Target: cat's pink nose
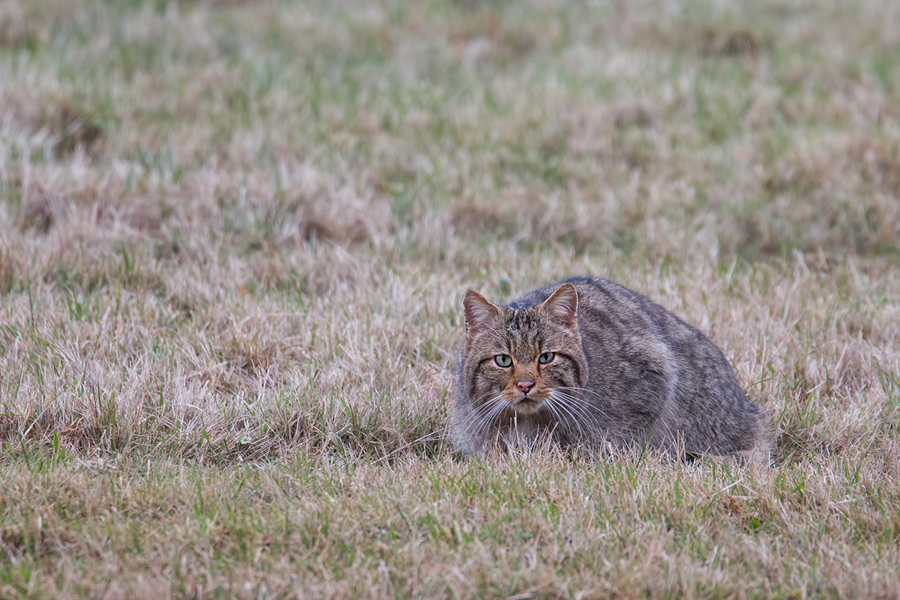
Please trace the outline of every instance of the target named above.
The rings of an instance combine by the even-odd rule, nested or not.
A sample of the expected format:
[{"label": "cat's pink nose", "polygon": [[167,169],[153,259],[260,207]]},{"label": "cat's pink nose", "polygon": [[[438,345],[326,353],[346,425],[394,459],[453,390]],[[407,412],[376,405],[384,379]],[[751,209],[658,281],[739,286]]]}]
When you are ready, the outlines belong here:
[{"label": "cat's pink nose", "polygon": [[526,394],[532,389],[535,384],[534,380],[524,380],[517,382],[517,386],[522,392]]}]

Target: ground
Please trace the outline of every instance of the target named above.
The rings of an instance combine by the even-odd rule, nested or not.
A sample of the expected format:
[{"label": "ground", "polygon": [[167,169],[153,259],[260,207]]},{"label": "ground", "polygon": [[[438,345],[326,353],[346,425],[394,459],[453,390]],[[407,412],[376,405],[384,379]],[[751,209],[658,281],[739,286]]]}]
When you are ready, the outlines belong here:
[{"label": "ground", "polygon": [[[826,1],[363,1],[320,2],[5,0],[0,6],[0,597],[486,597],[547,598],[899,596],[900,575],[900,4],[890,0]],[[498,302],[571,274],[601,275],[640,291],[704,331],[726,352],[751,400],[765,407],[775,444],[772,465],[668,461],[650,452],[605,458],[545,451],[464,461],[447,444],[446,425],[462,323],[462,298],[470,286]]]}]

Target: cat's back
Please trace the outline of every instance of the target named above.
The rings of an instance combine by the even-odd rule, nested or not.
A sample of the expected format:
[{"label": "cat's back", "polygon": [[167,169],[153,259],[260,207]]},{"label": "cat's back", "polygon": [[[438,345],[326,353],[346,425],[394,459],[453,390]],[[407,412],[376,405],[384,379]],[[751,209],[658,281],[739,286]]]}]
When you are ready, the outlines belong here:
[{"label": "cat's back", "polygon": [[721,370],[733,381],[733,371],[721,351],[698,329],[642,294],[609,280],[591,276],[573,276],[555,284],[532,291],[507,306],[514,308],[522,308],[542,303],[560,285],[568,283],[574,286],[578,294],[578,324],[587,354],[628,353],[643,355],[652,363],[679,376],[688,363],[709,375]]},{"label": "cat's back", "polygon": [[593,325],[614,325],[618,328],[635,329],[636,332],[647,332],[648,327],[656,333],[663,333],[662,329],[671,328],[681,329],[685,327],[693,329],[679,318],[645,296],[610,280],[591,276],[573,276],[554,284],[534,290],[511,302],[506,306],[516,309],[542,304],[560,285],[568,283],[574,286],[578,294],[578,311],[580,315],[593,317],[589,319],[579,319],[579,326],[583,328]]}]

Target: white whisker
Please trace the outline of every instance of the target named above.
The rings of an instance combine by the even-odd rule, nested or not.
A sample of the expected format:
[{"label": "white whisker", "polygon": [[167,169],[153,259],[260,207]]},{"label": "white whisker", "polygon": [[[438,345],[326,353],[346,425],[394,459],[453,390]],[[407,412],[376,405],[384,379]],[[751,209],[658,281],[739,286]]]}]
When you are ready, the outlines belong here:
[{"label": "white whisker", "polygon": [[487,429],[493,425],[496,418],[507,406],[500,396],[498,396],[491,401],[493,402],[491,410],[487,411],[485,415],[481,418],[473,425],[473,429],[479,437],[482,435],[482,431],[487,431]]},{"label": "white whisker", "polygon": [[568,426],[565,421],[564,417],[558,412],[552,400],[552,395],[547,398],[546,405],[555,419],[556,419],[558,425],[562,426],[568,432]]},{"label": "white whisker", "polygon": [[[604,398],[600,394],[590,389],[578,387],[566,387],[562,386],[554,389],[558,390],[562,390],[582,392],[586,392],[594,395],[602,400]],[[584,398],[572,396],[567,394],[571,398],[573,398],[584,406],[589,407],[607,417],[609,416],[604,411],[594,404],[592,404]]]},{"label": "white whisker", "polygon": [[552,393],[550,397],[551,402],[556,401],[555,406],[559,411],[569,415],[577,428],[579,432],[579,439],[585,440],[584,430],[582,428],[577,417],[576,416],[565,402],[558,402],[563,399],[556,395],[556,393]]},{"label": "white whisker", "polygon": [[463,425],[468,426],[472,425],[476,421],[480,420],[482,416],[491,410],[500,396],[498,395],[475,408],[468,414],[462,422]]}]

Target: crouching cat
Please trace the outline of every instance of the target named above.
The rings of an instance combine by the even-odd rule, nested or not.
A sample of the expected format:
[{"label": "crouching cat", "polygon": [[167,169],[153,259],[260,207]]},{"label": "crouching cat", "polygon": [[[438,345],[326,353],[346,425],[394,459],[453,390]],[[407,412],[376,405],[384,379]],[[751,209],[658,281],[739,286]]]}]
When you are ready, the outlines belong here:
[{"label": "crouching cat", "polygon": [[606,447],[650,446],[673,452],[683,451],[689,455],[768,455],[766,424],[761,409],[748,400],[725,356],[705,335],[644,296],[608,280],[591,277],[573,277],[555,285],[536,290],[505,306],[497,306],[470,289],[464,299],[466,334],[454,399],[451,427],[456,446],[467,455],[546,438],[562,446],[583,446],[596,451]]}]

